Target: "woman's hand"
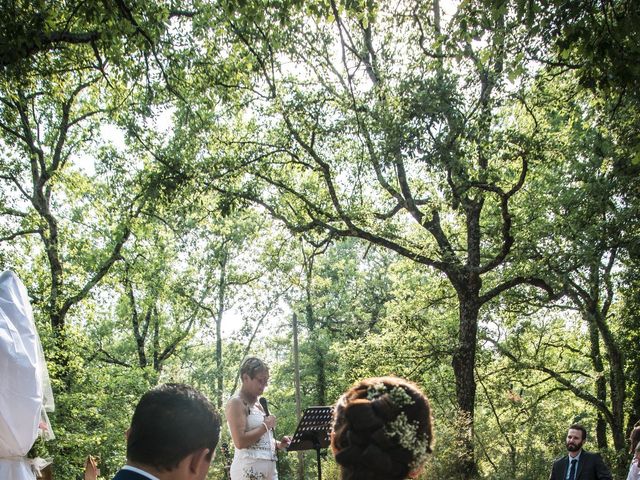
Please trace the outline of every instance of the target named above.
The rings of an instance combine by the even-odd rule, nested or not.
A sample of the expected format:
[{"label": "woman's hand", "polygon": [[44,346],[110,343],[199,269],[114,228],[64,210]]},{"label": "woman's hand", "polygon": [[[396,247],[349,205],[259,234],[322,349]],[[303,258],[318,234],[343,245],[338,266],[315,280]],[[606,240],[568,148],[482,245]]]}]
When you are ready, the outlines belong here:
[{"label": "woman's hand", "polygon": [[100,470],[97,466],[97,462],[93,456],[89,455],[85,461],[84,480],[96,480],[100,474]]},{"label": "woman's hand", "polygon": [[265,416],[263,421],[266,426],[267,426],[268,430],[272,430],[276,427],[277,421],[276,417],[272,415],[267,415],[269,416]]},{"label": "woman's hand", "polygon": [[281,450],[286,450],[290,444],[291,442],[291,437],[287,436],[283,436],[281,440],[276,445],[277,448]]}]

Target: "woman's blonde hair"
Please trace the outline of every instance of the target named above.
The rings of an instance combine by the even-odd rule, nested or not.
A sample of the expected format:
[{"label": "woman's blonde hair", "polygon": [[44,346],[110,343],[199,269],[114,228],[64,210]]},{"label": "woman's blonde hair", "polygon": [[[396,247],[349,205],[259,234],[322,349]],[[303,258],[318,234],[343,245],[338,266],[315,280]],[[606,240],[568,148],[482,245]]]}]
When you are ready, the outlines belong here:
[{"label": "woman's blonde hair", "polygon": [[246,373],[252,380],[259,373],[263,372],[268,373],[270,368],[266,365],[263,361],[256,357],[247,357],[243,362],[240,368],[240,378]]}]

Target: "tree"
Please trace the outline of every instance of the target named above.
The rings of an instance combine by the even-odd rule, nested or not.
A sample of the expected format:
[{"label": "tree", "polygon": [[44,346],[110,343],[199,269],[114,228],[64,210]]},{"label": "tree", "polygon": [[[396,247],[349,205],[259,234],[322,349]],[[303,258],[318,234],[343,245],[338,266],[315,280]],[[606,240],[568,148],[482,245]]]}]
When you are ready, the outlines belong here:
[{"label": "tree", "polygon": [[159,72],[162,80],[170,86],[174,80],[168,60],[172,55],[167,46],[172,44],[170,37],[174,33],[167,27],[173,22],[192,18],[196,13],[189,9],[193,2],[136,1],[112,0],[90,3],[74,0],[63,3],[54,3],[41,0],[34,1],[15,0],[1,3],[2,27],[0,31],[0,76],[17,79],[26,77],[35,70],[42,76],[46,76],[85,65],[104,76],[105,80],[117,83],[118,79],[126,78],[130,80],[145,78],[149,81]]},{"label": "tree", "polygon": [[391,262],[387,252],[374,248],[358,240],[347,238],[330,243],[313,246],[301,243],[298,257],[301,262],[300,298],[292,302],[292,309],[301,314],[305,334],[301,349],[304,355],[303,372],[305,377],[313,377],[314,381],[306,380],[305,398],[313,397],[312,405],[328,405],[334,400],[328,396],[333,378],[338,370],[337,357],[332,352],[332,345],[369,335],[377,331],[377,325],[383,317],[386,303],[393,298],[388,272]]},{"label": "tree", "polygon": [[[258,285],[267,267],[256,259],[261,249],[257,238],[260,231],[265,228],[265,222],[250,211],[239,210],[224,213],[213,211],[189,232],[190,245],[198,247],[201,254],[191,253],[193,265],[193,274],[201,278],[200,282],[189,285],[183,294],[208,316],[208,323],[212,322],[215,330],[215,391],[218,407],[222,408],[224,396],[226,392],[224,382],[223,322],[233,310],[243,311],[243,304],[247,298],[260,289]],[[264,315],[265,311],[257,314]]]},{"label": "tree", "polygon": [[620,310],[619,314],[622,320],[621,334],[623,350],[626,356],[627,361],[625,370],[628,389],[627,397],[630,401],[628,420],[625,430],[628,436],[636,422],[640,421],[640,374],[640,361],[635,353],[640,335],[640,317],[637,312],[640,299],[640,287],[638,277],[638,260],[637,254],[629,263],[625,275],[625,280],[621,295]]},{"label": "tree", "polygon": [[158,381],[166,364],[182,349],[186,347],[197,326],[202,322],[198,306],[184,298],[185,279],[178,266],[179,251],[172,236],[157,223],[148,220],[143,226],[139,226],[132,233],[134,247],[124,249],[121,263],[112,273],[110,281],[101,289],[104,296],[116,300],[103,306],[94,325],[87,326],[95,343],[96,357],[103,362],[143,372],[152,384]]},{"label": "tree", "polygon": [[[88,212],[91,207],[97,212],[106,205],[83,185],[83,174],[72,170],[72,159],[90,147],[98,119],[110,107],[102,102],[95,89],[99,76],[71,74],[54,82],[45,81],[36,83],[32,88],[6,86],[0,99],[3,108],[0,126],[5,155],[0,180],[6,185],[3,212],[6,219],[3,242],[26,236],[36,235],[41,243],[40,253],[46,257],[48,280],[43,279],[37,291],[42,293],[42,298],[51,326],[59,332],[63,331],[69,310],[83,300],[108,272],[119,257],[122,247],[130,235],[130,221],[138,215],[140,207],[140,196],[137,191],[121,199],[123,203],[117,210],[115,222],[105,222],[106,230],[97,222],[92,224]],[[98,250],[81,242],[78,227],[83,215],[87,215],[86,233],[102,237],[103,248]],[[83,270],[71,273],[67,268],[75,263]],[[67,204],[68,199],[78,199],[78,203]],[[81,189],[73,189],[74,181]]]},{"label": "tree", "polygon": [[561,97],[572,99],[561,104],[552,101],[540,109],[540,124],[550,123],[558,133],[556,145],[551,148],[562,161],[550,167],[542,177],[535,204],[543,202],[549,205],[551,223],[543,219],[541,228],[554,231],[555,241],[532,247],[549,273],[557,275],[565,284],[565,289],[573,305],[580,314],[588,328],[591,340],[590,356],[596,372],[595,395],[598,401],[593,403],[602,417],[596,430],[600,448],[606,447],[605,424],[610,427],[615,449],[621,453],[625,448],[626,360],[620,328],[624,321],[615,315],[621,283],[619,272],[623,272],[626,264],[636,245],[637,217],[638,204],[631,192],[635,190],[633,179],[619,167],[631,161],[629,145],[620,141],[619,130],[609,128],[609,106],[594,98],[591,92],[580,89],[577,83],[569,75],[563,87],[559,81],[555,87],[563,91]]},{"label": "tree", "polygon": [[327,5],[313,4],[302,14],[281,19],[281,14],[266,8],[262,22],[249,18],[236,35],[261,76],[254,89],[261,89],[254,105],[260,120],[252,123],[243,143],[246,169],[253,177],[240,185],[217,187],[256,202],[295,231],[323,231],[334,237],[357,237],[393,251],[444,275],[457,295],[459,316],[458,342],[452,356],[459,416],[467,422],[460,433],[464,452],[460,475],[465,478],[475,477],[473,427],[476,387],[474,371],[480,308],[510,289],[527,283],[552,293],[552,288],[539,278],[520,273],[514,248],[519,230],[527,217],[514,218],[513,204],[526,182],[529,168],[538,158],[535,129],[523,129],[513,118],[526,118],[526,101],[521,93],[529,74],[523,57],[514,53],[524,39],[523,26],[513,19],[511,5],[503,2],[483,11],[473,2],[464,3],[450,22],[440,29],[429,3],[402,3],[394,7],[369,1],[361,5],[331,2]]}]

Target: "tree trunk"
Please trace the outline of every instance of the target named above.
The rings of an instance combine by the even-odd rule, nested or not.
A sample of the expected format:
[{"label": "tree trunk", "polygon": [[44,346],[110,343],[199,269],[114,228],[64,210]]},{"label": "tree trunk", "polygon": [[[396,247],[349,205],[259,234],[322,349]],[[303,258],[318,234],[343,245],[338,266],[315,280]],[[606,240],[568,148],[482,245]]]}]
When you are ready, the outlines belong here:
[{"label": "tree trunk", "polygon": [[626,381],[624,373],[624,360],[623,355],[605,321],[600,314],[595,316],[598,328],[603,340],[609,364],[609,380],[611,403],[611,409],[613,418],[611,427],[613,440],[615,449],[620,452],[626,450],[627,446],[624,431],[624,410],[626,394]]},{"label": "tree trunk", "polygon": [[316,359],[316,365],[317,371],[316,375],[317,403],[319,405],[323,405],[327,404],[326,399],[326,388],[327,384],[326,375],[326,356],[322,344],[315,342],[314,347]]},{"label": "tree trunk", "polygon": [[216,350],[215,354],[216,362],[216,396],[217,406],[219,410],[222,410],[223,398],[222,400],[223,390],[223,367],[222,344],[222,338],[221,327],[223,314],[225,309],[226,279],[227,253],[224,251],[220,263],[220,271],[218,287],[218,305],[216,319]]},{"label": "tree trunk", "polygon": [[[600,336],[596,325],[592,318],[587,313],[591,348],[590,354],[593,366],[596,373],[597,379],[595,383],[595,395],[598,400],[604,404],[608,403],[607,402],[606,379],[604,375],[604,367],[600,350]],[[596,425],[596,439],[597,445],[600,450],[607,448],[606,427],[606,421],[601,413],[598,413]]]},{"label": "tree trunk", "polygon": [[466,215],[467,249],[467,260],[464,270],[451,272],[449,276],[457,293],[459,304],[459,320],[458,343],[453,355],[452,362],[456,385],[456,394],[458,410],[458,441],[460,446],[458,466],[458,477],[465,480],[478,479],[478,471],[475,459],[474,438],[474,420],[476,391],[475,364],[479,310],[482,304],[479,295],[482,283],[478,270],[481,260],[481,240],[480,217],[483,205],[483,200],[465,199],[464,204]]},{"label": "tree trunk", "polygon": [[[630,403],[629,414],[626,427],[626,437],[630,434],[636,422],[640,422],[640,355],[637,354],[637,347],[640,343],[640,303],[640,280],[633,277],[627,280],[630,286],[624,297],[625,304],[627,305],[623,312],[622,316],[626,340],[623,344],[624,351],[627,359],[627,374],[626,378],[630,379],[630,389],[629,393]],[[634,272],[640,271],[637,267],[640,266],[640,260],[634,257],[630,263],[629,271]]]},{"label": "tree trunk", "polygon": [[47,198],[39,188],[34,194],[32,200],[33,204],[40,215],[45,221],[47,225],[46,233],[42,232],[40,236],[43,242],[47,256],[49,264],[51,282],[49,302],[49,312],[51,325],[54,331],[60,332],[64,329],[65,323],[65,319],[61,312],[60,305],[64,294],[63,289],[63,267],[59,252],[60,245],[57,220],[50,212]]},{"label": "tree trunk", "polygon": [[[293,313],[292,323],[293,329],[293,348],[294,370],[295,399],[296,401],[296,418],[298,422],[302,417],[301,405],[300,378],[299,356],[298,329],[297,314]],[[299,450],[297,454],[298,460],[297,476],[298,480],[304,480],[304,452]]]},{"label": "tree trunk", "polygon": [[459,300],[459,315],[460,321],[458,345],[454,353],[452,362],[456,385],[456,395],[458,407],[458,430],[460,450],[460,457],[458,463],[458,478],[466,480],[477,478],[478,474],[474,452],[474,412],[476,391],[475,368],[475,359],[477,339],[477,326],[480,303],[477,293],[471,293],[467,291],[458,294]]},{"label": "tree trunk", "polygon": [[[624,375],[624,361],[622,353],[615,344],[610,346],[606,343],[610,369],[610,383],[611,401],[613,418],[612,433],[614,446],[617,452],[624,453],[628,449],[624,427],[624,421],[626,390],[626,381]],[[628,465],[627,461],[624,455],[618,455],[616,468],[619,475],[623,476],[626,472]]]},{"label": "tree trunk", "polygon": [[[611,410],[610,425],[614,446],[617,452],[624,452],[627,448],[624,428],[626,387],[624,357],[622,351],[607,322],[610,298],[602,300],[600,292],[603,288],[599,264],[591,267],[589,291],[583,290],[582,295],[585,301],[585,307],[582,313],[589,326],[591,342],[591,354],[596,372],[605,373],[600,353],[600,341],[602,341],[607,357],[609,367],[608,378]],[[598,399],[606,405],[606,387],[602,385],[605,375],[599,375],[596,385]],[[615,469],[622,474],[626,468],[626,463],[620,455]],[[598,437],[598,444],[600,448],[606,447],[606,437],[602,439]],[[604,273],[606,277],[613,263],[611,261]],[[597,428],[601,428],[599,423]],[[602,433],[598,431],[598,435]]]},{"label": "tree trunk", "polygon": [[631,406],[626,429],[627,435],[630,434],[636,423],[640,422],[640,359],[635,358],[632,362],[630,369],[631,374],[629,378],[634,378],[636,379],[633,385],[631,396]]}]

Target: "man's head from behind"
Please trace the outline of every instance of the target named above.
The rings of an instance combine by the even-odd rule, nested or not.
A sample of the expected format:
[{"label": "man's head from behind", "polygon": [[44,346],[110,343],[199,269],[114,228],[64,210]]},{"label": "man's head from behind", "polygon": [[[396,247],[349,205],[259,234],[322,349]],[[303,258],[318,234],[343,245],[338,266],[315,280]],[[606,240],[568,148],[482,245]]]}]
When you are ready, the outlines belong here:
[{"label": "man's head from behind", "polygon": [[204,478],[219,438],[220,430],[220,418],[211,404],[201,393],[189,386],[181,384],[163,384],[144,394],[135,409],[127,437],[127,458],[129,464],[158,472],[167,472],[179,469],[190,472],[194,478]]}]

